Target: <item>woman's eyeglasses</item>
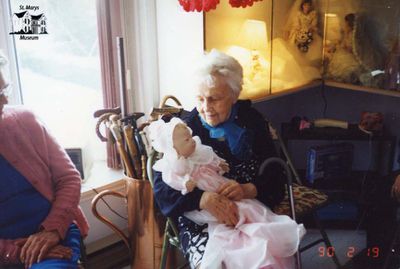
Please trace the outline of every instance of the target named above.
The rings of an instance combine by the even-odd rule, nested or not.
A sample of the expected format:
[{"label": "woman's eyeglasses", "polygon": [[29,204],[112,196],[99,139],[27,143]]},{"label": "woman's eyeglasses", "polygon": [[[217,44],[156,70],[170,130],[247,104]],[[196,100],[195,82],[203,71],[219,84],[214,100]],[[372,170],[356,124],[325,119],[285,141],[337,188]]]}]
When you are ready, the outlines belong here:
[{"label": "woman's eyeglasses", "polygon": [[12,89],[11,84],[7,84],[1,89],[0,90],[0,97],[3,96],[8,97],[11,93]]}]

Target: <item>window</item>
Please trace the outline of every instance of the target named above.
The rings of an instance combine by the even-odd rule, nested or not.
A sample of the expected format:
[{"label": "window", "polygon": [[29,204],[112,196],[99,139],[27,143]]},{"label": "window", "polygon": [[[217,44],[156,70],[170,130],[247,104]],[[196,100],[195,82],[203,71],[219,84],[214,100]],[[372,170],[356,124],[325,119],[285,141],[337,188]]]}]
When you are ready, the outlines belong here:
[{"label": "window", "polygon": [[[96,0],[70,0],[67,5],[63,1],[41,0],[34,3],[38,10],[26,10],[32,15],[44,14],[49,24],[45,27],[41,27],[41,33],[36,40],[22,40],[19,35],[15,35],[15,51],[18,60],[19,76],[21,83],[21,97],[23,104],[33,110],[43,121],[64,148],[82,148],[85,167],[88,171],[93,160],[105,159],[105,146],[95,137],[93,112],[103,106],[102,98],[99,50],[98,46],[96,4]],[[26,7],[26,0],[12,0],[11,5],[11,14],[21,12],[20,5]]]}]

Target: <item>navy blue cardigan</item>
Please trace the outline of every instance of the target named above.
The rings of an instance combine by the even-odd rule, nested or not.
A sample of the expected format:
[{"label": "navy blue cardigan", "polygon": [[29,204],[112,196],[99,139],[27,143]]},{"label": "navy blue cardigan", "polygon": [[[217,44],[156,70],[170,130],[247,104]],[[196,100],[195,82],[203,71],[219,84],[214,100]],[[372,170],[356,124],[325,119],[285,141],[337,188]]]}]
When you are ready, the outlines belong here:
[{"label": "navy blue cardigan", "polygon": [[[238,114],[235,119],[235,123],[242,128],[246,128],[253,133],[252,158],[257,158],[260,163],[266,159],[277,155],[267,124],[262,115],[251,106],[251,101],[247,100],[238,100]],[[161,172],[154,172],[154,192],[157,204],[164,215],[177,219],[177,217],[188,211],[195,210],[199,210],[199,204],[203,191],[197,188],[188,194],[184,195],[170,187],[163,182]],[[256,186],[258,194],[256,198],[263,203],[271,208],[278,204],[283,199],[285,188],[285,178],[284,173],[281,167],[277,165],[271,165],[267,172],[261,177],[255,177],[251,182]],[[226,160],[231,167],[242,162],[233,156],[226,141],[220,141],[216,139],[210,138],[208,129],[204,128],[200,120],[198,111],[194,109],[183,119],[193,131],[193,136],[199,136],[203,144],[211,146],[220,157]],[[246,183],[242,178],[234,178],[240,183]]]}]

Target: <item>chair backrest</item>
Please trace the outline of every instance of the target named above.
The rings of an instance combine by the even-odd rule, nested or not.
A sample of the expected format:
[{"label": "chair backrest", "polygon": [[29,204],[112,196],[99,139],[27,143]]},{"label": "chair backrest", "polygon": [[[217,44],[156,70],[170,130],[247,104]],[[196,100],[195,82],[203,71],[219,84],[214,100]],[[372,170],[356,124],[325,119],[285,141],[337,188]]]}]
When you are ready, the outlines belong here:
[{"label": "chair backrest", "polygon": [[[154,186],[154,171],[152,167],[156,161],[162,157],[162,154],[152,149],[152,150],[148,156],[146,171],[147,170],[148,179],[153,189]],[[171,231],[172,229],[172,234],[170,234],[170,237],[177,237],[170,240],[172,240],[179,243],[179,233],[177,227],[171,218],[167,218],[167,225],[170,225]],[[172,244],[178,247],[179,245]]]},{"label": "chair backrest", "polygon": [[289,167],[286,162],[281,159],[281,158],[276,157],[272,157],[267,159],[261,164],[261,165],[259,169],[259,175],[263,175],[263,170],[267,169],[267,168],[270,164],[277,163],[282,166],[285,171],[285,172],[287,179],[287,184],[286,182],[287,188],[287,193],[290,209],[290,214],[293,220],[296,221],[296,217],[295,204],[294,198],[293,187],[292,174]]}]

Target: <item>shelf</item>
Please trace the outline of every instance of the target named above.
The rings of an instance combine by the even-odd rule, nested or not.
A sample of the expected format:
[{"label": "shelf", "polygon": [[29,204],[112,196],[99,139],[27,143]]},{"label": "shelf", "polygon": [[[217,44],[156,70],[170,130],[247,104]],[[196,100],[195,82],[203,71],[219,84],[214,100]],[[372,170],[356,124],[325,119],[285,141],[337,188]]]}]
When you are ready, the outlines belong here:
[{"label": "shelf", "polygon": [[326,80],[324,85],[329,86],[344,89],[362,92],[364,92],[381,95],[395,97],[400,97],[400,91],[387,90],[383,89],[369,87],[344,83],[327,80]]},{"label": "shelf", "polygon": [[323,82],[321,81],[323,80],[315,80],[310,83],[296,87],[288,89],[283,90],[279,92],[273,93],[269,95],[262,97],[258,98],[256,97],[251,99],[256,103],[281,97],[288,95],[299,93],[299,92],[311,89],[318,86],[321,86]]},{"label": "shelf", "polygon": [[391,141],[395,139],[395,136],[385,135],[378,135],[370,136],[364,132],[360,131],[357,124],[349,124],[349,129],[343,129],[335,127],[314,128],[301,130],[302,131],[293,130],[291,123],[282,123],[282,136],[284,140],[360,140],[387,141]]},{"label": "shelf", "polygon": [[283,90],[281,92],[273,93],[264,97],[260,93],[260,97],[254,96],[251,98],[255,103],[278,98],[288,95],[291,95],[317,87],[323,85],[342,89],[368,93],[386,96],[395,97],[400,97],[400,91],[387,90],[383,89],[369,87],[365,86],[349,84],[345,83],[337,82],[329,80],[316,80],[312,82],[301,86]]}]

